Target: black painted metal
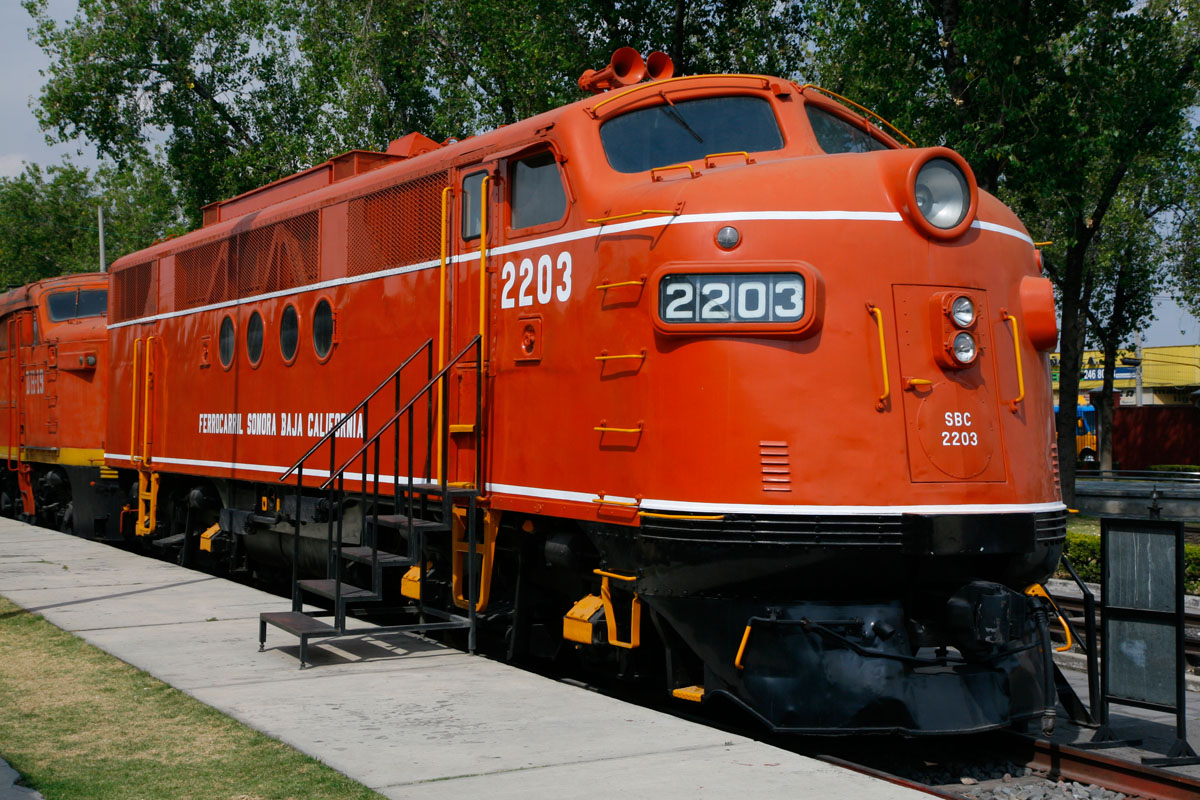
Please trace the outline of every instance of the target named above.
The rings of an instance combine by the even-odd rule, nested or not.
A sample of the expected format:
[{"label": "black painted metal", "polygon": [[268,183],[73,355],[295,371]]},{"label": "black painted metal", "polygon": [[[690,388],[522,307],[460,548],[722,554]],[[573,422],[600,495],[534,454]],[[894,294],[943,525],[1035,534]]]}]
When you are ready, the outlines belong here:
[{"label": "black painted metal", "polygon": [[[1185,628],[1184,596],[1185,556],[1182,522],[1157,519],[1110,518],[1101,520],[1101,590],[1105,600],[1101,611],[1102,686],[1100,713],[1100,727],[1090,743],[1076,746],[1091,748],[1103,748],[1140,744],[1140,740],[1119,740],[1110,725],[1109,707],[1112,703],[1153,710],[1176,713],[1177,738],[1164,758],[1142,758],[1142,764],[1156,766],[1176,766],[1200,764],[1200,758],[1187,741],[1184,632]],[[1118,621],[1167,623],[1173,625],[1175,637],[1175,705],[1137,699],[1116,694],[1112,688],[1110,652],[1115,635],[1109,624]],[[1174,574],[1169,577],[1173,582],[1174,609],[1170,612],[1145,608],[1124,607],[1115,605],[1112,572],[1115,565],[1110,555],[1110,530],[1120,525],[1132,525],[1137,530],[1156,534],[1161,531],[1174,539]],[[1159,575],[1158,581],[1168,576]]]},{"label": "black painted metal", "polygon": [[[478,499],[483,489],[482,389],[483,377],[482,338],[477,335],[438,372],[433,372],[432,339],[427,340],[280,477],[281,482],[297,474],[292,573],[292,611],[260,614],[260,650],[264,642],[267,623],[301,637],[301,667],[305,662],[308,637],[345,634],[348,606],[383,598],[383,563],[379,549],[380,509],[380,466],[382,437],[392,428],[394,441],[392,507],[398,511],[403,503],[407,512],[402,518],[410,548],[407,557],[384,553],[388,566],[418,565],[419,588],[416,608],[420,620],[417,624],[374,628],[372,633],[468,628],[470,652],[475,652],[478,593],[476,567]],[[466,617],[426,607],[426,533],[436,530],[449,530],[455,496],[467,499],[468,573],[468,613]],[[476,381],[476,468],[474,489],[453,489],[448,485],[449,427],[449,395],[446,378],[452,368],[474,350]],[[326,581],[299,581],[300,517],[305,461],[329,443],[330,475],[318,488],[326,492],[329,509],[326,534],[327,558]],[[415,481],[415,405],[424,398],[426,402],[425,474],[429,474],[433,461],[434,434],[441,438],[442,454],[439,484]],[[360,546],[345,549],[344,532],[346,470],[360,459],[359,499],[362,520]],[[307,590],[333,599],[333,626],[311,627],[302,621],[302,592]],[[337,433],[361,411],[363,419],[359,448],[339,465],[336,453]],[[371,435],[368,402],[389,384],[393,389],[393,415]],[[425,355],[426,382],[402,405],[401,373],[424,351]],[[366,562],[368,552],[372,579],[370,590],[351,586],[342,579],[346,560]],[[400,420],[406,418],[408,475],[404,486],[399,482]],[[425,524],[429,494],[441,497],[442,525]],[[433,389],[439,389],[442,413],[441,430],[434,431]],[[428,622],[426,614],[443,621]],[[368,472],[369,460],[373,466],[373,474]]]}]

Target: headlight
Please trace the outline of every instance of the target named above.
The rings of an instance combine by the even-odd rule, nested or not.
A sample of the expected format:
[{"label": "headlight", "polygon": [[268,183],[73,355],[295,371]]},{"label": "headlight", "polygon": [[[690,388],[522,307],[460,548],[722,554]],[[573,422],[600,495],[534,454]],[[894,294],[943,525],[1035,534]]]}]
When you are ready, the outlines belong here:
[{"label": "headlight", "polygon": [[914,193],[919,210],[928,222],[935,227],[944,230],[953,229],[963,221],[970,207],[970,189],[967,179],[957,165],[945,158],[934,158],[923,165],[919,171],[915,181]]},{"label": "headlight", "polygon": [[974,338],[970,333],[962,332],[955,336],[953,343],[953,354],[956,360],[965,365],[971,363],[976,357],[977,346]]},{"label": "headlight", "polygon": [[959,296],[953,300],[951,310],[951,315],[955,323],[960,327],[968,327],[975,321],[975,308],[973,303],[967,296]]}]

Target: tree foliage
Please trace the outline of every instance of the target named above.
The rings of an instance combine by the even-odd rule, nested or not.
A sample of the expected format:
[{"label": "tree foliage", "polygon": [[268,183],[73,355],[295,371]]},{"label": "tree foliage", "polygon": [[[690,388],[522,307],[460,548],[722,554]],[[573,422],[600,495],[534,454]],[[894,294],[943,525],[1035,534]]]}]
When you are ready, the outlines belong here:
[{"label": "tree foliage", "polygon": [[109,263],[124,254],[147,246],[157,239],[184,230],[183,221],[178,212],[173,189],[165,180],[161,168],[152,163],[140,163],[124,170],[106,166],[93,174],[69,163],[43,168],[31,163],[17,177],[0,179],[0,281],[7,287],[71,272],[96,271],[99,267],[98,206],[105,206],[106,255]]}]

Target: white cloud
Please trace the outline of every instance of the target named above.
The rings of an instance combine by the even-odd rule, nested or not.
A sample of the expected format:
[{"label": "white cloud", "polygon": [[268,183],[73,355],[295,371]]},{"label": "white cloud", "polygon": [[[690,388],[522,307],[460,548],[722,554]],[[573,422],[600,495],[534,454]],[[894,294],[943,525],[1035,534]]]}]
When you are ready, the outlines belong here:
[{"label": "white cloud", "polygon": [[21,173],[24,168],[24,165],[29,159],[28,155],[21,153],[7,153],[0,156],[0,178],[14,177]]}]

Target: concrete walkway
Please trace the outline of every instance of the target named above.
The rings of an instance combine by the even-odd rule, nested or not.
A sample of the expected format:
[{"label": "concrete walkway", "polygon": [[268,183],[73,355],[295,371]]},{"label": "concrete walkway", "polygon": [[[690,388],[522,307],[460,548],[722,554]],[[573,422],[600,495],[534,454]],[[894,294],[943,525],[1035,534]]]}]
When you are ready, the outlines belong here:
[{"label": "concrete walkway", "polygon": [[838,800],[865,800],[927,796],[740,737],[659,713],[404,635],[368,636],[309,644],[313,669],[298,670],[296,639],[269,628],[266,653],[257,653],[258,612],[284,609],[287,601],[257,590],[77,538],[0,519],[0,595],[252,727],[289,744],[387,796],[423,800],[485,796],[489,798],[664,798],[737,797]]}]

